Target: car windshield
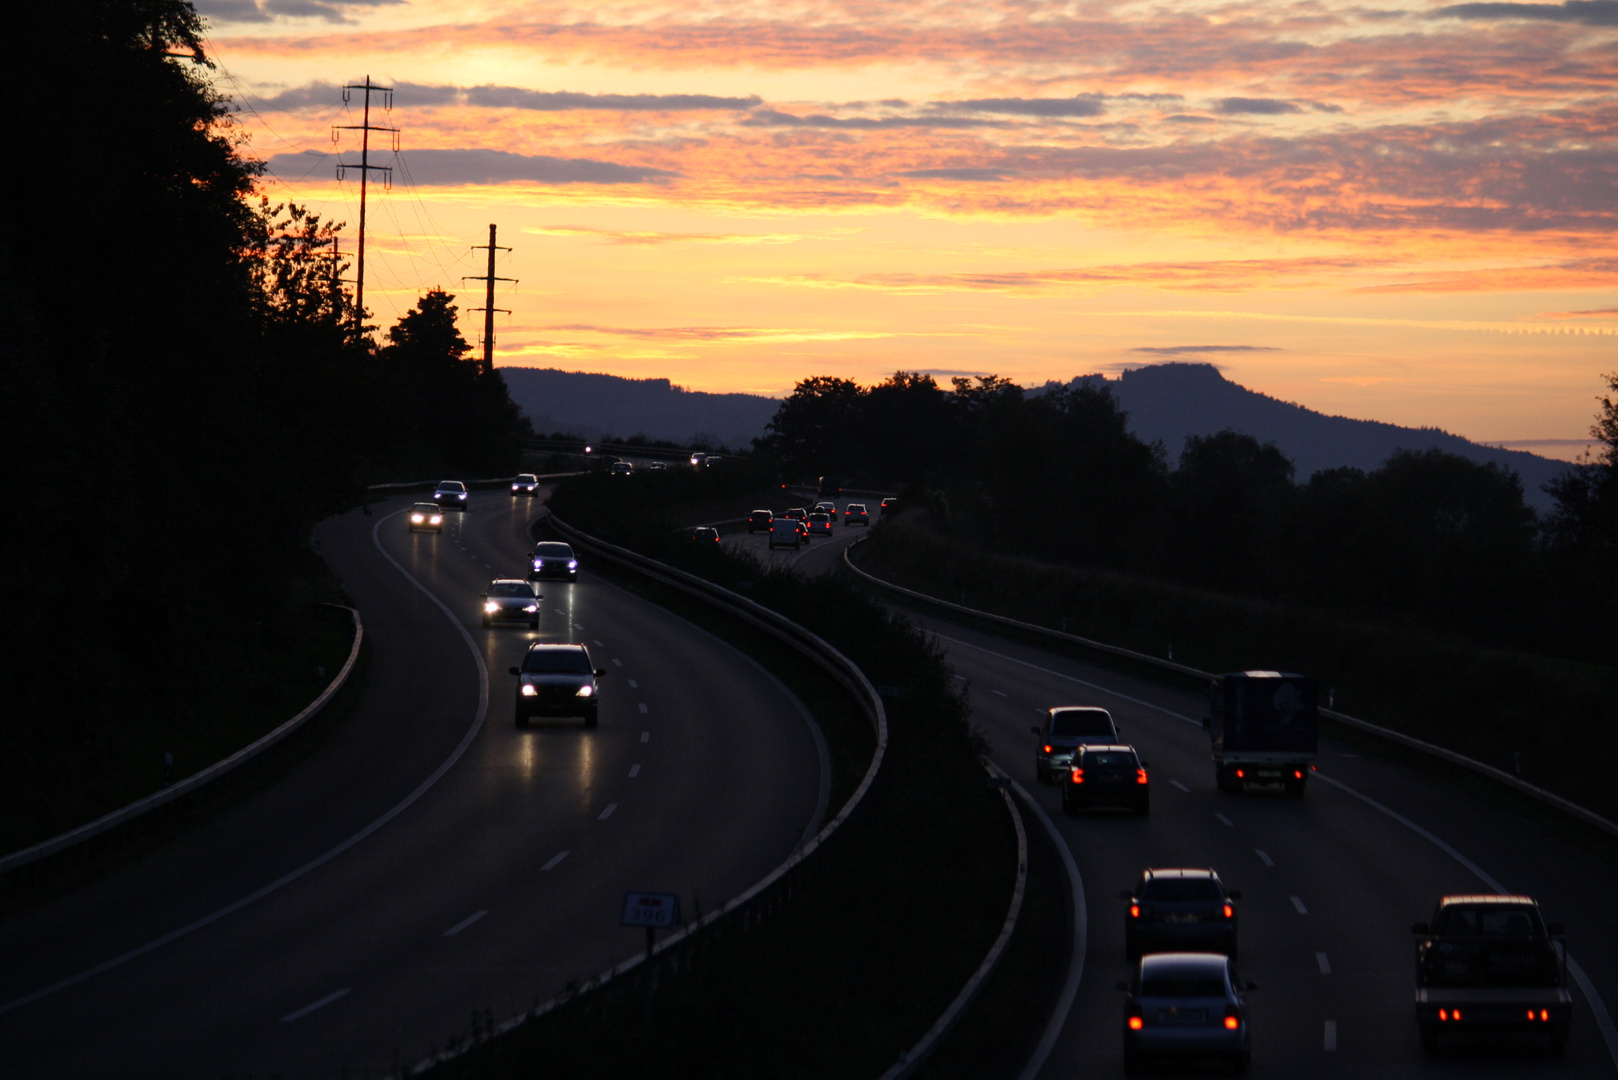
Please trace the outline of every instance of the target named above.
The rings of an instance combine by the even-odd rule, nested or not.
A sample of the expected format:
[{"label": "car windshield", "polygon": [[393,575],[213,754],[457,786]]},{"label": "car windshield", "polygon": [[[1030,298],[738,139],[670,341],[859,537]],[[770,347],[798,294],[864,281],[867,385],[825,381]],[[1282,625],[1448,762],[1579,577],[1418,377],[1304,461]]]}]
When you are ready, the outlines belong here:
[{"label": "car windshield", "polygon": [[808,516],[808,520],[815,522],[824,522],[829,521],[829,517],[826,513],[817,512]]},{"label": "car windshield", "polygon": [[1133,755],[1126,752],[1114,752],[1088,753],[1083,756],[1084,767],[1111,768],[1119,768],[1126,769],[1135,767],[1135,759]]},{"label": "car windshield", "polygon": [[520,474],[515,478],[515,482],[522,483],[533,483],[537,482],[536,476],[532,474]]},{"label": "car windshield", "polygon": [[435,504],[415,504],[412,511],[426,513],[436,513],[438,508]]},{"label": "car windshield", "polygon": [[1434,931],[1436,936],[1465,937],[1527,937],[1543,935],[1539,915],[1535,909],[1525,906],[1495,905],[1461,906],[1450,905],[1444,908],[1438,917]]},{"label": "car windshield", "polygon": [[549,542],[538,544],[534,550],[533,556],[537,558],[571,558],[573,554],[571,547],[564,543]]},{"label": "car windshield", "polygon": [[506,583],[494,583],[489,590],[489,596],[502,597],[520,596],[532,598],[533,590],[523,583],[508,582]]},{"label": "car windshield", "polygon": [[439,491],[461,492],[465,490],[464,485],[460,482],[443,482],[438,487]]},{"label": "car windshield", "polygon": [[1111,736],[1115,733],[1108,714],[1098,710],[1073,710],[1053,713],[1050,723],[1050,735],[1054,737]]},{"label": "car windshield", "polygon": [[531,651],[527,656],[523,665],[523,671],[528,673],[549,674],[592,674],[589,656],[581,649],[543,649]]},{"label": "car windshield", "polygon": [[1210,878],[1155,878],[1146,882],[1141,892],[1142,901],[1165,902],[1188,902],[1205,901],[1218,902],[1224,898],[1217,882]]},{"label": "car windshield", "polygon": [[1147,976],[1142,983],[1140,996],[1144,998],[1226,998],[1226,990],[1223,980],[1199,975],[1183,975],[1170,974],[1162,976]]}]

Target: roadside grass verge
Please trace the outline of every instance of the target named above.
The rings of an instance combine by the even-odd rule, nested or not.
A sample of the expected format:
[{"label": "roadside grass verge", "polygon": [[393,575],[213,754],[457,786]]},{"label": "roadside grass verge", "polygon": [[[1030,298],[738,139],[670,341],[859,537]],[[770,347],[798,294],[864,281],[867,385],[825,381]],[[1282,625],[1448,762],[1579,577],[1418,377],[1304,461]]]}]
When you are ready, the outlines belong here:
[{"label": "roadside grass verge", "polygon": [[[853,554],[862,569],[896,585],[1010,618],[1166,658],[1213,672],[1259,668],[1302,671],[1332,691],[1335,708],[1514,773],[1606,816],[1618,819],[1618,793],[1609,780],[1618,757],[1618,729],[1612,721],[1618,674],[1610,668],[1553,658],[1491,650],[1413,630],[1339,618],[1328,612],[1214,593],[1156,580],[1001,556],[953,542],[913,522],[885,522]],[[1463,769],[1322,718],[1324,733],[1455,784],[1549,827],[1581,848],[1611,860],[1618,855],[1618,842],[1530,798]],[[995,627],[994,631],[1095,663],[1196,690],[1196,680],[1052,639]]]},{"label": "roadside grass verge", "polygon": [[[181,677],[172,672],[160,707],[143,706],[140,694],[119,695],[117,688],[141,685],[141,673],[125,670],[117,658],[85,657],[95,670],[88,695],[83,684],[66,692],[79,703],[67,723],[44,724],[37,715],[18,714],[5,722],[8,752],[0,766],[0,850],[15,851],[64,832],[180,780],[260,738],[306,707],[338,672],[351,650],[353,629],[348,612],[324,605],[344,601],[335,579],[313,557],[282,604],[262,607],[247,619],[200,618],[187,634],[195,650]],[[0,876],[0,911],[29,904],[95,875],[217,813],[271,782],[316,746],[351,713],[366,679],[364,651],[342,692],[290,738],[204,788],[62,852]],[[164,753],[174,755],[173,771],[165,777]]]},{"label": "roadside grass verge", "polygon": [[[981,739],[968,727],[966,701],[953,690],[942,654],[918,630],[846,582],[809,580],[714,547],[671,544],[657,522],[631,526],[656,557],[734,589],[819,634],[861,667],[873,684],[885,687],[890,741],[882,772],[855,814],[792,876],[791,885],[768,906],[711,925],[656,962],[581,995],[432,1069],[434,1077],[500,1077],[548,1074],[585,1078],[770,1076],[774,1078],[876,1078],[923,1035],[976,969],[1002,926],[1016,876],[1015,830],[980,761]],[[835,762],[831,812],[840,808],[867,766],[873,743],[868,723],[843,688],[806,660],[788,658],[756,628],[629,571],[592,566],[588,569],[660,602],[749,653],[780,677],[816,713]],[[576,499],[567,522],[599,536],[597,524]],[[490,1029],[488,1016],[475,1018],[465,1037],[475,1042]],[[662,507],[670,518],[691,508],[672,499]],[[616,501],[617,490],[604,486],[597,494]]]}]

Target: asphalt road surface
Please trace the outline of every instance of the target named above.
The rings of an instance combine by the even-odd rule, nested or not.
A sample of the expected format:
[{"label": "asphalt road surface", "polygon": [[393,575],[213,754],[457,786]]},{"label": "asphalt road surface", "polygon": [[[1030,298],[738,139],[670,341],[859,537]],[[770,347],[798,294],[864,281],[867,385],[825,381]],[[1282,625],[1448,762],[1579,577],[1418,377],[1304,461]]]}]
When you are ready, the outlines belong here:
[{"label": "asphalt road surface", "polygon": [[[480,627],[479,594],[492,577],[522,575],[529,522],[543,501],[477,492],[465,514],[451,513],[441,535],[408,533],[400,512],[410,497],[324,523],[318,542],[365,617],[370,649],[368,677],[357,713],[283,780],[170,843],[43,907],[0,921],[0,1075],[18,1077],[375,1077],[416,1061],[464,1030],[478,1009],[502,1019],[642,949],[644,934],[617,924],[627,889],[679,892],[688,918],[742,891],[774,868],[824,817],[827,781],[823,744],[795,698],[747,658],[687,623],[593,577],[586,559],[578,583],[544,582],[541,629]],[[581,642],[604,669],[599,728],[565,720],[514,728],[510,667],[532,639]]]},{"label": "asphalt road surface", "polygon": [[[1081,883],[1082,974],[1075,999],[1039,1077],[1122,1076],[1122,1002],[1115,985],[1133,973],[1124,956],[1124,905],[1117,897],[1148,867],[1211,867],[1245,897],[1239,905],[1241,975],[1261,987],[1251,995],[1254,1077],[1612,1077],[1618,1074],[1618,1037],[1610,1015],[1618,1006],[1618,874],[1525,821],[1420,775],[1326,739],[1313,779],[1301,801],[1262,788],[1234,797],[1216,791],[1207,737],[1200,727],[1206,699],[913,611],[910,615],[939,638],[970,692],[975,722],[991,740],[994,761],[1027,788],[1052,821],[1073,858]],[[1409,925],[1428,919],[1439,895],[1500,889],[1534,896],[1550,920],[1565,923],[1569,954],[1577,971],[1573,1028],[1565,1058],[1548,1058],[1532,1040],[1487,1039],[1447,1043],[1438,1058],[1423,1055],[1413,1018],[1414,944]],[[1105,706],[1151,767],[1152,814],[1146,819],[1103,809],[1072,818],[1062,811],[1059,787],[1038,784],[1034,774],[1035,737],[1029,730],[1050,706]],[[810,573],[827,572],[866,530],[837,524],[832,538],[817,538],[802,550],[768,550],[764,534],[727,536],[727,543]],[[1162,1076],[1200,1069],[1166,1064]]]}]

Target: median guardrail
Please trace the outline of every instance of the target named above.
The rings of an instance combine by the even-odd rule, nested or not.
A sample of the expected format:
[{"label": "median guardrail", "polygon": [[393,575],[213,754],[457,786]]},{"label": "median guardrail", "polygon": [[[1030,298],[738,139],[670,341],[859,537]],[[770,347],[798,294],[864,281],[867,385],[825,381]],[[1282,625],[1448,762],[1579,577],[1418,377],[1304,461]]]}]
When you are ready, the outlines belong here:
[{"label": "median guardrail", "polygon": [[[1564,813],[1610,836],[1618,837],[1618,824],[1582,806],[1500,769],[1445,748],[1335,710],[1321,708],[1320,715],[1354,729],[1437,758],[1499,783]],[[850,552],[866,539],[862,537],[843,551],[843,564],[861,579],[882,589],[932,605],[1021,631],[1044,636],[1181,675],[1213,680],[1215,674],[1171,661],[973,608],[888,582],[861,569],[852,559]]]},{"label": "median guardrail", "polygon": [[321,711],[344,686],[358,659],[364,637],[364,627],[359,612],[354,608],[334,604],[328,605],[350,613],[354,629],[354,638],[346,662],[317,698],[296,715],[249,745],[201,770],[150,795],[132,802],[99,818],[49,839],[0,858],[0,874],[39,860],[91,839],[197,790],[259,756],[295,732]]}]

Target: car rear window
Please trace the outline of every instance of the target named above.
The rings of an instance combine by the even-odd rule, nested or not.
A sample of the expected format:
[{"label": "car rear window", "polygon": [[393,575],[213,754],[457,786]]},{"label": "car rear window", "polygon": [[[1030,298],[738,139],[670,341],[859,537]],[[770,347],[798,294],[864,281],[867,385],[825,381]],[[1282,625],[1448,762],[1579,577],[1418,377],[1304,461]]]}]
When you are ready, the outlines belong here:
[{"label": "car rear window", "polygon": [[1479,905],[1475,906],[1446,906],[1438,917],[1434,933],[1439,936],[1464,937],[1526,937],[1542,935],[1539,912],[1527,906]]},{"label": "car rear window", "polygon": [[1104,712],[1072,711],[1055,713],[1052,717],[1050,727],[1050,734],[1055,737],[1111,736],[1115,733],[1109,716]]},{"label": "car rear window", "polygon": [[552,558],[571,558],[573,554],[571,547],[565,543],[548,542],[538,544],[533,553],[535,557]]},{"label": "car rear window", "polygon": [[1164,902],[1185,902],[1208,901],[1217,902],[1223,899],[1219,885],[1211,878],[1160,878],[1146,881],[1140,897],[1143,901]]},{"label": "car rear window", "polygon": [[444,482],[439,485],[439,490],[444,491],[461,491],[465,490],[464,485],[460,482]]},{"label": "car rear window", "polygon": [[1203,977],[1148,977],[1143,981],[1140,996],[1148,998],[1226,998],[1226,988],[1223,980]]},{"label": "car rear window", "polygon": [[1119,751],[1115,752],[1086,753],[1083,757],[1084,767],[1131,769],[1135,767],[1136,761],[1134,756],[1126,752]]},{"label": "car rear window", "polygon": [[489,596],[512,596],[533,597],[533,590],[522,583],[498,583],[491,586]]},{"label": "car rear window", "polygon": [[582,650],[536,650],[529,653],[525,659],[523,666],[523,672],[545,674],[590,674],[592,670],[588,655]]}]

